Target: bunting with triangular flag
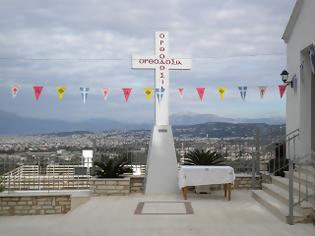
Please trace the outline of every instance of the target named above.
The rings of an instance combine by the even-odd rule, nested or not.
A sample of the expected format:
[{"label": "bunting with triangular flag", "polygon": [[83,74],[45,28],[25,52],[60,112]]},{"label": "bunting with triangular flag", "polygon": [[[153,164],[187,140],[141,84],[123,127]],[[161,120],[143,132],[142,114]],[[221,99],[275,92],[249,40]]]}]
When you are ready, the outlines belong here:
[{"label": "bunting with triangular flag", "polygon": [[155,94],[159,104],[160,101],[160,89],[159,88],[155,88]]},{"label": "bunting with triangular flag", "polygon": [[20,88],[20,86],[18,85],[13,85],[11,89],[12,98],[15,98],[16,97],[18,92],[19,92]]},{"label": "bunting with triangular flag", "polygon": [[162,101],[165,90],[165,88],[161,86],[161,88],[155,88],[155,91],[156,97],[158,101],[159,104],[161,101]]},{"label": "bunting with triangular flag", "polygon": [[247,86],[239,86],[238,89],[239,89],[242,100],[245,101],[246,94],[247,90]]},{"label": "bunting with triangular flag", "polygon": [[183,98],[184,92],[184,88],[178,88],[179,95],[182,100]]},{"label": "bunting with triangular flag", "polygon": [[80,87],[81,95],[83,103],[84,105],[86,103],[87,99],[88,93],[90,89],[86,87]]},{"label": "bunting with triangular flag", "polygon": [[160,90],[161,96],[161,101],[163,99],[164,91],[165,93],[165,89],[162,85]]},{"label": "bunting with triangular flag", "polygon": [[196,88],[196,90],[199,96],[201,102],[202,101],[203,101],[204,94],[205,92],[205,88]]},{"label": "bunting with triangular flag", "polygon": [[263,99],[264,96],[267,89],[267,86],[260,86],[258,87],[259,91],[261,100],[262,99]]},{"label": "bunting with triangular flag", "polygon": [[132,88],[122,88],[125,100],[125,102],[128,102],[128,100],[132,90]]},{"label": "bunting with triangular flag", "polygon": [[282,98],[285,92],[287,85],[285,84],[277,86],[279,87],[280,98]]},{"label": "bunting with triangular flag", "polygon": [[217,90],[218,88],[219,95],[222,101],[223,100],[224,100],[226,89],[225,87],[218,87]]},{"label": "bunting with triangular flag", "polygon": [[33,86],[34,94],[35,92],[35,97],[36,101],[39,100],[39,99],[41,95],[42,89],[43,91],[43,86]]},{"label": "bunting with triangular flag", "polygon": [[104,100],[105,101],[106,101],[109,95],[109,89],[107,88],[103,88],[102,91],[103,96]]},{"label": "bunting with triangular flag", "polygon": [[144,92],[146,97],[146,101],[147,99],[148,101],[152,99],[151,98],[153,93],[153,88],[144,88]]},{"label": "bunting with triangular flag", "polygon": [[64,86],[57,86],[57,91],[58,99],[61,101],[63,97],[66,90],[66,87]]}]

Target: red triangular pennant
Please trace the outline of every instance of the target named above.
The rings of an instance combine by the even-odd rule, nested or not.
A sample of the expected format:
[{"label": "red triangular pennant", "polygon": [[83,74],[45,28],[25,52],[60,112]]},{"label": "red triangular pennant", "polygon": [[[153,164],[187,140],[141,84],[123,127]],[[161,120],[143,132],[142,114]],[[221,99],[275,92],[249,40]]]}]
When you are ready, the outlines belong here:
[{"label": "red triangular pennant", "polygon": [[35,99],[38,100],[39,100],[41,93],[43,89],[43,86],[33,86],[34,91],[35,95]]},{"label": "red triangular pennant", "polygon": [[127,103],[132,90],[132,88],[124,88],[122,89],[123,91],[125,100]]},{"label": "red triangular pennant", "polygon": [[205,88],[196,88],[198,94],[201,101],[202,101],[204,96]]},{"label": "red triangular pennant", "polygon": [[278,88],[279,86],[280,98],[282,98],[286,90],[287,85],[285,84],[283,85],[279,85]]},{"label": "red triangular pennant", "polygon": [[14,85],[13,87],[12,85],[11,91],[13,99],[14,98],[15,98],[20,89],[20,86],[16,85]]},{"label": "red triangular pennant", "polygon": [[107,100],[107,98],[109,95],[109,89],[107,88],[103,88],[102,91],[104,100]]},{"label": "red triangular pennant", "polygon": [[178,90],[181,100],[183,98],[184,92],[184,88],[178,88]]},{"label": "red triangular pennant", "polygon": [[260,86],[258,87],[261,99],[263,99],[264,96],[267,88],[267,86]]}]

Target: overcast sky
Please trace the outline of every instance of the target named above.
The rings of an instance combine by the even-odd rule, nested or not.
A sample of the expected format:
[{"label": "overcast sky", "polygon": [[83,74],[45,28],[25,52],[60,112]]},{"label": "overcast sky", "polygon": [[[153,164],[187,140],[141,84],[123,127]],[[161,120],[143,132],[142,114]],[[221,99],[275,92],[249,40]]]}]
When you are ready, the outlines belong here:
[{"label": "overcast sky", "polygon": [[[0,29],[0,110],[13,112],[23,116],[41,118],[56,118],[66,120],[80,120],[105,117],[124,121],[153,122],[153,101],[147,102],[142,88],[154,86],[154,71],[131,70],[130,58],[132,54],[153,54],[154,42],[154,32],[161,30],[169,31],[170,54],[191,55],[193,64],[191,71],[174,71],[170,72],[171,100],[171,113],[187,112],[208,113],[229,117],[249,118],[279,116],[285,116],[285,99],[280,100],[277,86],[281,82],[279,74],[286,66],[285,45],[281,38],[296,0],[225,0],[216,1],[204,0],[166,0],[152,1],[144,0],[130,1],[116,0],[112,1],[96,0],[56,0],[52,1],[34,0],[0,0]],[[91,87],[87,104],[82,104],[79,87]],[[32,89],[33,85],[43,85],[44,89],[40,100],[36,103]],[[247,102],[242,101],[236,86],[248,86]],[[62,102],[57,100],[56,86],[68,86]],[[128,103],[123,101],[122,87],[132,87],[133,91]],[[221,101],[215,89],[219,86],[227,86],[226,100]],[[15,99],[11,98],[10,87],[14,84],[22,85],[22,89]],[[261,101],[257,88],[260,84],[268,86],[265,98]],[[195,87],[206,87],[204,102],[200,102]],[[108,100],[104,103],[101,92],[102,87],[110,88]],[[179,86],[185,88],[184,100],[180,99],[176,90]],[[79,60],[77,59],[111,59],[109,60]],[[32,58],[49,60],[28,60]],[[277,54],[267,56],[262,54]],[[258,56],[245,56],[258,54]]]}]

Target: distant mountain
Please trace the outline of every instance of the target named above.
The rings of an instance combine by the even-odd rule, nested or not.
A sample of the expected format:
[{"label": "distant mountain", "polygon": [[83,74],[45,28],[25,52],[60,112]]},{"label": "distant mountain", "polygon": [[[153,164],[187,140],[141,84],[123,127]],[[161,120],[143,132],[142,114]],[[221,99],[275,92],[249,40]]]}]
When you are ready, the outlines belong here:
[{"label": "distant mountain", "polygon": [[[125,123],[109,119],[94,119],[78,122],[74,122],[50,119],[39,119],[23,117],[8,112],[0,111],[0,135],[16,135],[33,134],[56,133],[66,133],[60,135],[67,135],[68,132],[81,131],[97,132],[111,130],[128,130],[151,129],[153,124],[141,124]],[[235,124],[240,123],[252,124],[257,123],[265,123],[270,125],[277,124],[282,124],[284,123],[283,119],[279,118],[242,119],[238,119],[226,118],[211,114],[184,113],[180,114],[171,115],[171,122],[175,127],[197,125],[194,129],[199,135],[203,134],[200,132],[208,132],[201,128],[198,132],[198,124],[202,124],[204,127],[206,123],[210,127],[214,125],[220,127],[222,122]],[[210,128],[209,134],[214,132],[214,128]]]},{"label": "distant mountain", "polygon": [[45,133],[41,135],[46,136],[53,136],[64,137],[76,135],[82,135],[93,134],[93,132],[87,131],[71,131],[67,132],[61,132]]},{"label": "distant mountain", "polygon": [[280,136],[285,134],[285,125],[273,125],[262,123],[240,123],[234,124],[236,123],[216,122],[210,122],[202,124],[179,126],[173,126],[173,130],[174,136],[179,137],[179,136],[196,137],[222,138],[232,137],[255,137],[258,128],[262,138],[270,140],[270,137],[275,137],[280,135]]},{"label": "distant mountain", "polygon": [[285,123],[285,119],[281,117],[275,117],[261,118],[251,119],[229,118],[219,116],[212,114],[206,114],[192,113],[186,112],[188,113],[179,113],[171,115],[170,120],[171,124],[176,125],[192,125],[205,123],[212,122],[217,122],[238,123],[257,123],[276,124],[283,124]]},{"label": "distant mountain", "polygon": [[11,113],[0,111],[0,135],[32,134],[55,133],[61,132],[82,131],[102,131],[116,129],[120,130],[125,129],[132,129],[149,128],[149,125],[133,124],[129,124],[116,121],[108,119],[92,119],[80,122],[72,122],[59,120],[47,119],[43,119],[27,118],[19,116],[13,113]]}]

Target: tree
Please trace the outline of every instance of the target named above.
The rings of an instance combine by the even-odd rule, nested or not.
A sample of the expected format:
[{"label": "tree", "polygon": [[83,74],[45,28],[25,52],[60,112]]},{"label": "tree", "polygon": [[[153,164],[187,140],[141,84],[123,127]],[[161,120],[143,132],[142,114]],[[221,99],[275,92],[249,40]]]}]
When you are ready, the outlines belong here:
[{"label": "tree", "polygon": [[190,151],[185,155],[185,159],[184,164],[187,165],[216,165],[218,166],[225,165],[224,161],[225,161],[222,155],[216,152],[211,152],[210,150],[206,151],[202,150],[195,149],[197,150]]},{"label": "tree", "polygon": [[96,176],[99,178],[119,178],[122,174],[129,173],[133,173],[133,171],[131,167],[127,167],[126,165],[128,165],[127,158],[125,157],[119,157],[117,158],[104,158],[107,160],[101,161],[95,161],[94,164],[97,168],[95,172]]}]

